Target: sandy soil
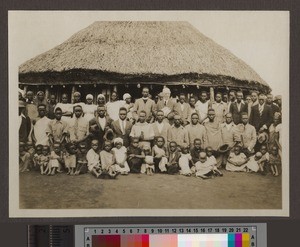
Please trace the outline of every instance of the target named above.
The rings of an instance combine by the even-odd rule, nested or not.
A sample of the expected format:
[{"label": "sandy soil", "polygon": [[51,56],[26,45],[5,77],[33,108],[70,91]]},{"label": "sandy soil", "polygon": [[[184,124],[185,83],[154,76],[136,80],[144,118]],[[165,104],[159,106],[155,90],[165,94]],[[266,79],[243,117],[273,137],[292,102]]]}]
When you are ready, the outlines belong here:
[{"label": "sandy soil", "polygon": [[152,176],[148,176],[143,174],[130,174],[127,176],[120,176],[115,180],[109,180],[97,179],[90,174],[86,174],[78,176],[69,176],[65,174],[60,174],[53,176],[43,176],[36,172],[20,173],[20,208],[27,209],[73,209],[96,208],[128,208],[193,209],[281,209],[281,177],[274,177],[271,175],[263,176],[259,174],[233,173],[224,171],[224,176],[206,180],[199,178],[174,175],[156,174]]}]

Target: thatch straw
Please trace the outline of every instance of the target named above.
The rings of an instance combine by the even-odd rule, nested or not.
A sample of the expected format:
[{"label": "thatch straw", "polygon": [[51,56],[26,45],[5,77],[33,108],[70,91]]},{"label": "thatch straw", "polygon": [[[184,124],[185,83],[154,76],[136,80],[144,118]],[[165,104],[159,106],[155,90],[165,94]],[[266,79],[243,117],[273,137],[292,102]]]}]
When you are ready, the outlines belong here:
[{"label": "thatch straw", "polygon": [[266,83],[253,69],[226,49],[217,44],[209,38],[205,36],[187,22],[135,22],[119,21],[117,22],[96,22],[75,34],[62,44],[26,62],[19,67],[19,71],[20,75],[43,73],[64,72],[74,70],[79,70],[96,71],[104,73],[113,73],[121,75],[135,75],[140,77],[143,75],[164,75],[169,76],[187,74],[219,76],[241,81],[262,84],[259,86],[268,87]]}]

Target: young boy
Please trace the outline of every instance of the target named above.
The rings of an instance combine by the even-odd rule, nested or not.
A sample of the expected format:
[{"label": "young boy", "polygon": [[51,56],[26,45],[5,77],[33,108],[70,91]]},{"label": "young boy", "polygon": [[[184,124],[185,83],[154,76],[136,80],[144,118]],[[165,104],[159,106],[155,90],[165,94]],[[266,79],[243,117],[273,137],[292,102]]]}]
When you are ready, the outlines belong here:
[{"label": "young boy", "polygon": [[181,155],[180,151],[178,150],[177,143],[173,141],[172,140],[169,144],[169,149],[168,162],[166,166],[168,174],[173,175],[179,172],[179,159]]},{"label": "young boy", "polygon": [[192,161],[195,163],[199,161],[199,155],[201,151],[201,140],[197,138],[194,140],[194,144],[190,151],[192,157]]},{"label": "young boy", "polygon": [[258,163],[260,168],[260,170],[262,174],[262,175],[266,175],[268,172],[269,158],[269,154],[267,146],[264,144],[262,145],[261,146],[260,151],[262,155],[262,156]]},{"label": "young boy", "polygon": [[142,164],[145,157],[145,155],[143,151],[139,146],[139,139],[138,137],[134,137],[131,139],[131,143],[130,145],[127,149],[127,151],[128,159],[127,157],[128,164],[130,168],[130,172],[135,173],[140,173]]},{"label": "young boy", "polygon": [[100,162],[99,151],[99,143],[97,139],[95,139],[91,141],[91,148],[87,153],[86,158],[88,162],[88,168],[89,172],[97,178],[99,178],[99,177],[102,173]]},{"label": "young boy", "polygon": [[196,177],[200,177],[204,179],[211,178],[213,174],[213,167],[214,169],[212,162],[207,159],[207,154],[204,152],[200,152],[199,159],[199,161],[195,164],[196,170]]},{"label": "young boy", "polygon": [[213,172],[215,176],[223,176],[222,172],[219,171],[217,167],[217,163],[216,159],[213,154],[213,149],[211,147],[207,147],[206,149],[207,159],[213,166]]},{"label": "young boy", "polygon": [[100,153],[100,160],[102,167],[103,174],[100,176],[104,178],[107,176],[110,178],[116,178],[119,174],[120,173],[116,172],[116,168],[115,164],[116,164],[114,156],[111,150],[112,150],[112,143],[109,141],[105,141],[104,144],[104,151],[103,149]]},{"label": "young boy", "polygon": [[53,142],[58,142],[62,144],[66,139],[68,132],[68,127],[67,123],[63,120],[61,119],[62,117],[62,112],[61,108],[57,107],[55,110],[55,119],[51,120],[48,124],[48,128],[46,129],[46,133],[48,136],[50,144],[52,145],[55,143]]},{"label": "young boy", "polygon": [[83,142],[79,144],[79,146],[78,151],[76,157],[77,162],[76,167],[75,175],[84,174],[87,172],[87,166],[88,162],[86,158],[87,152],[87,150],[86,143]]}]

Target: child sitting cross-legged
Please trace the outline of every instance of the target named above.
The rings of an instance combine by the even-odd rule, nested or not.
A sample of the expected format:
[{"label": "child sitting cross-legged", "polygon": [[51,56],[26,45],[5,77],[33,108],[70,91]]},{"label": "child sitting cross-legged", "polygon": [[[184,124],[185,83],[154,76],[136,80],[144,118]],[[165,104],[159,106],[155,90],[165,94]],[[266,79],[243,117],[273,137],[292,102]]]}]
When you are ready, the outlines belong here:
[{"label": "child sitting cross-legged", "polygon": [[77,150],[75,144],[71,142],[70,142],[65,145],[66,149],[66,150],[63,155],[63,158],[65,166],[68,170],[67,174],[69,175],[73,175],[75,174],[76,162],[76,156]]},{"label": "child sitting cross-legged", "polygon": [[167,170],[166,166],[168,162],[167,156],[166,154],[165,141],[163,137],[161,136],[160,136],[156,138],[156,144],[153,146],[152,151],[152,155],[154,158],[154,163],[157,164],[158,164],[159,171],[164,173],[168,171]]},{"label": "child sitting cross-legged", "polygon": [[102,171],[101,178],[107,178],[105,177],[112,178],[116,178],[119,174],[120,173],[116,171],[116,163],[114,155],[112,152],[112,143],[109,141],[105,141],[104,144],[104,151],[103,149],[100,153],[100,162],[102,167]]},{"label": "child sitting cross-legged", "polygon": [[199,161],[195,163],[196,173],[196,177],[200,177],[204,179],[212,178],[214,167],[213,163],[209,160],[208,161],[207,154],[204,152],[200,152],[199,157]]},{"label": "child sitting cross-legged", "polygon": [[262,145],[261,146],[260,151],[262,155],[262,156],[258,163],[260,170],[260,171],[262,175],[266,175],[268,173],[269,159],[269,154],[267,146],[264,144]]},{"label": "child sitting cross-legged", "polygon": [[85,142],[81,142],[79,145],[78,150],[76,156],[76,161],[77,159],[76,166],[76,170],[74,174],[75,175],[83,174],[87,173],[87,166],[88,162],[86,158],[87,150],[87,146]]},{"label": "child sitting cross-legged", "polygon": [[245,172],[247,171],[246,166],[246,164],[248,161],[249,160],[245,154],[241,152],[241,146],[238,145],[233,148],[233,152],[231,152],[227,160],[226,166],[226,170],[231,171]]},{"label": "child sitting cross-legged", "polygon": [[43,145],[39,144],[37,146],[36,144],[35,150],[35,154],[33,156],[33,166],[34,170],[40,169],[39,165],[41,156],[42,156]]},{"label": "child sitting cross-legged", "polygon": [[50,168],[49,166],[50,154],[50,147],[48,145],[44,145],[42,149],[42,155],[40,157],[39,161],[40,171],[42,175],[46,175],[48,172]]},{"label": "child sitting cross-legged", "polygon": [[248,162],[247,161],[246,166],[247,172],[251,173],[252,172],[258,172],[259,170],[259,165],[258,163],[262,156],[263,155],[259,152],[258,152],[254,155],[250,156]]},{"label": "child sitting cross-legged", "polygon": [[171,141],[169,144],[169,148],[168,162],[166,166],[167,172],[167,173],[171,175],[177,174],[179,171],[179,159],[181,155],[180,151],[178,149],[177,144],[175,141]]},{"label": "child sitting cross-legged", "polygon": [[139,146],[139,139],[138,137],[134,137],[131,139],[131,143],[130,145],[127,149],[127,153],[128,159],[127,157],[128,164],[130,168],[130,172],[133,173],[140,173],[141,171],[141,167],[143,163],[145,156],[144,152]]},{"label": "child sitting cross-legged", "polygon": [[86,158],[88,162],[88,168],[89,172],[97,178],[99,178],[102,173],[100,162],[99,151],[99,141],[95,139],[91,141],[91,148],[87,153]]},{"label": "child sitting cross-legged", "polygon": [[127,160],[127,150],[123,144],[123,139],[119,137],[114,139],[114,148],[112,148],[112,152],[113,152],[116,163],[116,171],[120,173],[122,175],[128,175],[128,174],[130,171],[130,169],[126,160]]}]

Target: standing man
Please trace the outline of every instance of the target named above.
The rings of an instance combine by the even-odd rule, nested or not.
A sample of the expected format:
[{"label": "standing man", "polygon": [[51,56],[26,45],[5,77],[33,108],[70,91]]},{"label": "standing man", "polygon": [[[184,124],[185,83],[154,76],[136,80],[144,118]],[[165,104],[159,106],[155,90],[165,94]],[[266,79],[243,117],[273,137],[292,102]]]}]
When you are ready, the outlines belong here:
[{"label": "standing man", "polygon": [[60,108],[62,112],[62,120],[68,122],[73,114],[72,104],[70,103],[68,103],[68,95],[64,93],[63,95],[62,93],[62,99],[61,103],[57,103],[56,107],[54,108]]},{"label": "standing man", "polygon": [[82,142],[85,142],[89,136],[89,123],[83,116],[83,110],[81,105],[76,105],[76,103],[73,107],[73,116],[70,120],[68,124],[69,124],[69,129],[68,127],[69,133],[69,137],[70,141],[77,145]]},{"label": "standing man", "polygon": [[273,117],[275,112],[280,112],[280,109],[278,105],[273,102],[273,96],[270,92],[269,94],[267,94],[266,104],[271,107],[272,111],[272,115]]},{"label": "standing man", "polygon": [[164,112],[162,110],[158,110],[156,116],[156,120],[152,125],[152,126],[154,133],[155,138],[159,136],[162,136],[164,138],[165,142],[165,146],[167,146],[167,134],[169,127],[170,129],[170,125],[167,121],[163,121],[165,120]]},{"label": "standing man", "polygon": [[[85,103],[81,101],[81,93],[77,91],[78,92],[74,92],[73,97],[74,103],[72,107],[76,105],[81,105],[82,109],[84,109],[85,105]],[[73,109],[72,110],[73,112]]]},{"label": "standing man", "polygon": [[132,127],[132,123],[128,120],[127,115],[127,110],[125,107],[121,107],[119,110],[119,119],[112,122],[111,127],[114,133],[116,138],[119,137],[123,139],[123,145],[126,147],[128,147],[130,143],[130,135]]},{"label": "standing man", "polygon": [[258,105],[258,93],[256,91],[252,91],[251,94],[251,104],[248,104],[248,115],[250,118],[252,108],[253,106]]},{"label": "standing man", "polygon": [[248,115],[245,111],[243,114],[242,112],[242,123],[237,125],[236,131],[235,134],[235,141],[237,141],[241,144],[243,151],[248,157],[254,153],[254,147],[256,144],[257,136],[255,128],[250,124],[248,122]]},{"label": "standing man", "polygon": [[34,95],[32,91],[27,91],[26,96],[26,111],[23,113],[30,118],[31,122],[34,122],[38,117],[38,109],[36,103],[34,101]]},{"label": "standing man", "polygon": [[162,91],[162,100],[159,100],[157,103],[157,110],[161,110],[163,111],[165,116],[167,116],[169,113],[174,111],[175,104],[176,102],[169,96],[171,96],[171,92],[169,88],[165,87],[164,87]]},{"label": "standing man", "polygon": [[167,140],[168,144],[171,142],[175,142],[180,146],[187,145],[189,144],[189,140],[187,131],[181,124],[181,118],[179,114],[175,114],[174,119],[174,124],[168,129],[167,136]]},{"label": "standing man", "polygon": [[215,121],[218,121],[219,123],[223,123],[225,119],[225,116],[227,112],[227,104],[222,101],[222,94],[220,93],[216,93],[215,97],[215,101],[211,103],[211,108],[215,110]]},{"label": "standing man", "polygon": [[104,143],[104,137],[105,133],[111,126],[112,120],[110,117],[106,116],[106,110],[105,106],[98,106],[97,109],[96,116],[92,119],[89,122],[89,132],[91,135],[92,139],[97,139],[99,142],[101,149]]},{"label": "standing man", "polygon": [[199,117],[199,113],[197,109],[196,108],[196,98],[192,96],[191,96],[189,100],[190,111],[190,115],[188,117],[188,121],[191,122],[191,116],[193,113],[197,113]]},{"label": "standing man", "polygon": [[236,102],[232,103],[230,106],[229,112],[232,114],[232,118],[235,125],[236,123],[236,125],[242,122],[241,119],[241,113],[244,112],[248,112],[248,107],[247,103],[243,102],[243,93],[242,91],[238,91],[236,94]]},{"label": "standing man", "polygon": [[46,107],[43,103],[38,106],[38,110],[39,116],[36,121],[33,127],[33,130],[31,135],[32,137],[32,141],[34,142],[35,146],[40,144],[44,146],[45,145],[49,145],[49,139],[47,134],[46,133],[48,126],[49,122],[51,121],[46,115]]},{"label": "standing man", "polygon": [[256,105],[252,107],[250,117],[249,123],[254,126],[257,132],[260,132],[267,131],[273,121],[272,110],[270,106],[265,104],[265,100],[266,96],[264,94],[260,94],[258,100],[259,104]]},{"label": "standing man", "polygon": [[206,138],[207,136],[205,127],[199,123],[199,116],[197,113],[193,113],[191,116],[191,122],[189,125],[185,126],[188,136],[190,148],[192,148],[194,145],[194,141],[195,139],[199,139],[201,142],[201,149],[205,149],[207,146],[207,140]]},{"label": "standing man", "polygon": [[155,102],[151,99],[149,97],[149,89],[148,87],[144,87],[142,90],[142,98],[137,99],[135,102],[133,109],[133,116],[136,120],[139,118],[139,114],[142,110],[143,111],[147,114],[146,115],[147,122],[151,122],[152,119],[155,114],[156,110]]},{"label": "standing man", "polygon": [[53,119],[55,118],[54,111],[55,108],[57,103],[56,101],[56,97],[53,93],[52,95],[51,93],[49,102],[48,107],[48,113],[47,115],[49,119]]},{"label": "standing man", "polygon": [[184,93],[180,93],[179,98],[179,102],[175,103],[174,107],[174,111],[177,112],[180,116],[183,122],[183,126],[185,126],[191,121],[188,119],[190,115],[190,106],[187,102],[186,104],[186,97]]},{"label": "standing man", "polygon": [[222,137],[221,130],[221,126],[219,122],[215,120],[215,110],[213,109],[209,109],[208,112],[208,117],[209,121],[204,123],[204,126],[206,130],[207,138],[207,146],[210,147],[216,152],[222,144]]},{"label": "standing man", "polygon": [[118,101],[118,97],[117,92],[113,91],[111,94],[110,101],[106,103],[106,107],[108,116],[114,121],[119,119],[119,110],[124,104],[124,102],[119,100]]},{"label": "standing man", "polygon": [[139,117],[137,122],[133,125],[131,130],[130,137],[140,138],[139,139],[139,146],[140,148],[144,148],[146,146],[151,147],[151,142],[154,138],[154,132],[151,124],[149,124],[146,120],[147,115],[145,111],[143,111],[143,110],[139,112]]},{"label": "standing man", "polygon": [[200,94],[200,98],[197,102],[195,106],[197,111],[198,111],[199,117],[199,119],[200,123],[204,123],[203,122],[207,117],[209,105],[209,101],[207,99],[207,92],[203,91]]},{"label": "standing man", "polygon": [[25,143],[25,145],[28,141],[32,126],[31,123],[30,118],[27,116],[25,116],[25,112],[26,104],[25,102],[20,100],[19,103],[19,116],[18,120],[19,128],[19,142],[21,143]]},{"label": "standing man", "polygon": [[230,107],[232,103],[234,103],[236,100],[236,91],[232,90],[229,92],[229,102],[227,102],[227,112],[231,111],[230,110]]}]

